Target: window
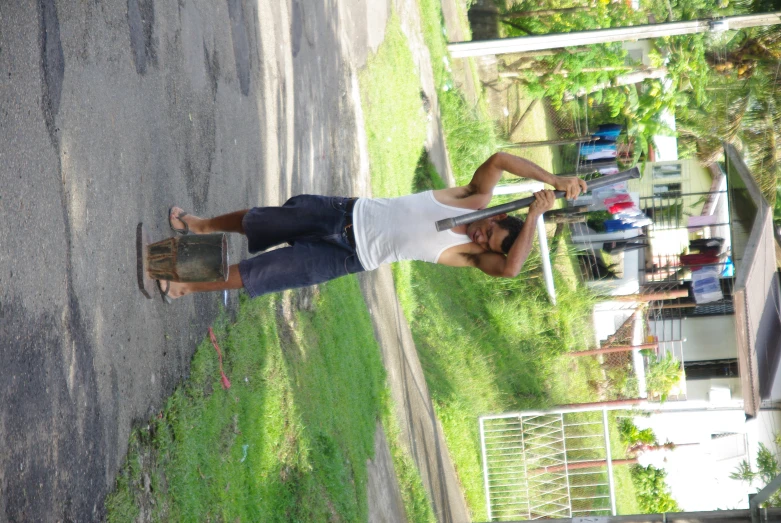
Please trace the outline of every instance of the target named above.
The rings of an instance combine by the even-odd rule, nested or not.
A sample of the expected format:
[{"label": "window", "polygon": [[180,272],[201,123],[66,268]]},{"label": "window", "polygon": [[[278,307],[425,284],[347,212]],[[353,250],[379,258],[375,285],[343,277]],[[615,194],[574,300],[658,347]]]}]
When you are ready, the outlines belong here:
[{"label": "window", "polygon": [[652,170],[652,175],[653,179],[676,178],[681,177],[682,171],[681,164],[677,164],[655,165]]},{"label": "window", "polygon": [[712,456],[719,461],[732,459],[745,456],[746,452],[747,443],[745,434],[733,433],[720,433],[718,434],[711,434],[711,439],[709,443],[709,449]]},{"label": "window", "polygon": [[654,184],[653,189],[655,196],[676,197],[681,195],[682,185],[679,183],[663,183],[659,184]]}]

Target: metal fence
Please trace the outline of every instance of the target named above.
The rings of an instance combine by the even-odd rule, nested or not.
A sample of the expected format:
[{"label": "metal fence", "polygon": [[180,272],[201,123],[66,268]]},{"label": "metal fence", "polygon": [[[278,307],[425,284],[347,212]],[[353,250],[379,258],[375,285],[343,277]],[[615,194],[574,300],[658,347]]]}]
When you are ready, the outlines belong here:
[{"label": "metal fence", "polygon": [[615,515],[615,490],[613,484],[607,409],[574,409],[534,411],[486,416],[479,418],[485,490],[489,521]]}]

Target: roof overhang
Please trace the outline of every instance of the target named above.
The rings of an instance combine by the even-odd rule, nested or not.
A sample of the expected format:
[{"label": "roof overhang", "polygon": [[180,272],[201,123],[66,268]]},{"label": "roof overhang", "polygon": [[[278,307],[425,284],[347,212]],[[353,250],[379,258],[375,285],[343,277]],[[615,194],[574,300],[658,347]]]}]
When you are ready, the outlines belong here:
[{"label": "roof overhang", "polygon": [[[733,295],[735,315],[735,325],[739,370],[746,414],[753,417],[757,414],[762,399],[769,396],[781,352],[781,304],[778,273],[776,269],[772,209],[763,196],[756,182],[737,151],[731,144],[724,144],[729,183],[731,214],[735,219],[730,228],[733,235],[733,254],[736,271]],[[744,241],[735,241],[735,235],[743,235]]]}]

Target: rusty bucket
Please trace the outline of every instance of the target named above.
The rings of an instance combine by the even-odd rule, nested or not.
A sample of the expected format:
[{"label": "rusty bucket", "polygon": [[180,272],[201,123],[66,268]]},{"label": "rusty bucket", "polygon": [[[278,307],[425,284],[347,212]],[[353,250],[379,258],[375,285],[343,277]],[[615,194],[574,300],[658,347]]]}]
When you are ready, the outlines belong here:
[{"label": "rusty bucket", "polygon": [[217,234],[187,235],[170,238],[148,245],[146,253],[146,268],[147,276],[154,280],[167,280],[181,282],[201,282],[224,281],[228,279],[229,266],[228,261],[228,236],[224,233]]}]

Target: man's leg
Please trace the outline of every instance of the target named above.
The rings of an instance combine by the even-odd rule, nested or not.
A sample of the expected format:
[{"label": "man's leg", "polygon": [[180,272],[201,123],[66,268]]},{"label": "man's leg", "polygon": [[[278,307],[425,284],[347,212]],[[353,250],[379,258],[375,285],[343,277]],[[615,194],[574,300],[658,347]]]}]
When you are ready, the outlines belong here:
[{"label": "man's leg", "polygon": [[184,211],[178,207],[172,207],[169,219],[172,226],[178,229],[184,229],[186,224],[190,231],[197,234],[202,234],[222,232],[244,234],[244,230],[242,224],[243,217],[249,210],[243,210],[207,219],[200,218],[196,216],[188,214],[181,216]]}]

